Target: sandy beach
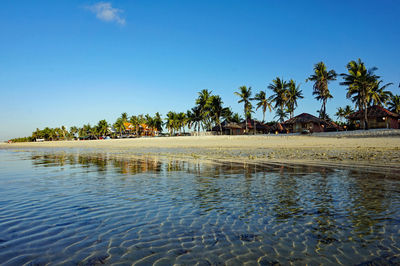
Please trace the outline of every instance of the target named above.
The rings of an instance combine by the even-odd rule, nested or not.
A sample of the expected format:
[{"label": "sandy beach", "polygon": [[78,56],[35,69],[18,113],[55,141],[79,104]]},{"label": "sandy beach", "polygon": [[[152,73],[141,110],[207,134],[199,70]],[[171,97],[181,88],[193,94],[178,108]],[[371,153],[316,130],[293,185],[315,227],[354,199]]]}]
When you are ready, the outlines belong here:
[{"label": "sandy beach", "polygon": [[268,135],[246,136],[213,136],[169,137],[103,140],[79,141],[56,141],[52,142],[0,144],[0,149],[14,149],[18,150],[29,149],[77,149],[81,152],[106,152],[114,156],[127,158],[131,156],[151,156],[164,157],[185,160],[198,160],[218,162],[263,163],[283,163],[304,164],[351,167],[362,167],[380,169],[393,172],[400,171],[400,132],[393,130],[382,130],[380,131],[358,131],[358,133],[351,132],[317,134],[311,136],[295,135]]}]

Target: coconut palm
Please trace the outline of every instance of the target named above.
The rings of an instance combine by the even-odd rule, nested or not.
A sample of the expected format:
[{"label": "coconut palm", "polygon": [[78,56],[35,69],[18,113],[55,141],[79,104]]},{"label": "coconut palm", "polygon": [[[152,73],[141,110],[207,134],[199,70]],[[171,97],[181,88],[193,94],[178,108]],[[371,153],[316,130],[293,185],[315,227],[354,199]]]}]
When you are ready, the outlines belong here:
[{"label": "coconut palm", "polygon": [[187,124],[188,119],[187,118],[186,113],[182,112],[175,114],[175,125],[177,130],[179,130],[180,135],[183,128],[183,133],[185,133],[185,128]]},{"label": "coconut palm", "polygon": [[76,133],[78,133],[78,128],[76,126],[72,126],[71,125],[70,130],[69,132],[72,138],[75,138]]},{"label": "coconut palm", "polygon": [[351,98],[353,102],[355,102],[358,107],[358,109],[364,113],[363,123],[363,127],[366,131],[368,128],[367,109],[370,92],[375,85],[379,77],[373,73],[378,69],[375,67],[367,70],[364,63],[359,58],[358,61],[350,61],[347,65],[348,74],[344,73],[340,75],[344,78],[344,81],[339,84],[347,86],[347,98]]},{"label": "coconut palm", "polygon": [[170,136],[172,136],[175,128],[176,120],[176,113],[172,111],[169,111],[166,116],[165,121],[166,119],[166,126],[170,133]]},{"label": "coconut palm", "polygon": [[157,113],[156,111],[156,113],[153,119],[154,124],[154,128],[156,128],[158,132],[160,132],[161,133],[163,129],[162,126],[163,124],[161,116],[158,111]]},{"label": "coconut palm", "polygon": [[223,105],[222,107],[223,103],[221,97],[216,95],[212,95],[209,99],[207,103],[209,111],[210,116],[215,124],[219,126],[220,130],[221,135],[222,133],[222,127],[220,119],[224,110]]},{"label": "coconut palm", "polygon": [[148,114],[147,113],[144,117],[144,125],[145,123],[147,127],[150,132],[149,134],[152,136],[153,135],[153,131],[155,126],[154,127],[154,122],[153,117],[152,117]]},{"label": "coconut palm", "polygon": [[390,111],[395,113],[400,114],[400,95],[393,95],[388,103],[388,106]]},{"label": "coconut palm", "polygon": [[240,123],[243,119],[239,114],[240,113],[234,113],[231,118],[230,122]]},{"label": "coconut palm", "polygon": [[257,106],[256,109],[257,110],[260,108],[262,108],[263,116],[263,123],[265,120],[265,115],[267,108],[268,108],[271,113],[272,109],[272,104],[271,100],[266,97],[266,92],[264,91],[259,91],[261,92],[257,93],[253,99],[253,100],[257,101],[256,106]]},{"label": "coconut palm", "polygon": [[276,112],[276,114],[274,118],[278,118],[279,122],[281,122],[281,123],[287,119],[288,115],[288,111],[287,109],[285,110],[280,109],[282,108],[278,108]]},{"label": "coconut palm", "polygon": [[286,96],[287,88],[289,84],[281,78],[277,77],[268,85],[268,89],[272,90],[273,94],[269,99],[273,102],[275,103],[275,108],[279,108],[278,107],[283,111],[286,104]]},{"label": "coconut palm", "polygon": [[128,121],[128,114],[125,112],[124,111],[121,115],[122,122],[125,123]]},{"label": "coconut palm", "polygon": [[346,105],[343,109],[342,107],[337,108],[337,111],[335,115],[339,120],[342,120],[343,118],[347,118],[348,116],[354,112],[354,111],[351,107],[350,105]]},{"label": "coconut palm", "polygon": [[286,103],[288,110],[290,114],[290,118],[292,118],[294,114],[294,111],[297,106],[297,100],[300,99],[304,98],[302,92],[302,90],[300,90],[300,85],[296,85],[295,81],[292,79],[291,79],[288,84],[288,86],[286,94]]},{"label": "coconut palm", "polygon": [[392,83],[388,83],[382,86],[381,87],[382,80],[378,80],[380,81],[376,81],[374,86],[372,87],[367,96],[368,98],[368,106],[375,105],[383,106],[384,105],[385,107],[390,100],[393,94],[389,91],[385,89],[391,85],[392,85]]},{"label": "coconut palm", "polygon": [[333,69],[328,71],[326,66],[322,61],[314,65],[314,73],[306,81],[314,81],[313,90],[313,94],[317,100],[322,101],[322,105],[320,111],[320,118],[325,119],[326,113],[326,103],[328,99],[333,98],[329,90],[328,86],[328,82],[336,80],[337,74]]},{"label": "coconut palm", "polygon": [[233,113],[230,107],[226,107],[222,109],[221,117],[228,122],[230,122],[232,119]]},{"label": "coconut palm", "polygon": [[138,116],[132,115],[129,119],[129,124],[130,122],[135,129],[136,138],[137,137],[139,137],[139,123],[140,125],[139,121]]},{"label": "coconut palm", "polygon": [[101,136],[106,136],[109,131],[109,126],[108,122],[104,119],[99,121],[96,127],[97,131],[97,133]]},{"label": "coconut palm", "polygon": [[247,120],[249,118],[251,118],[252,106],[251,101],[250,103],[252,91],[251,93],[251,87],[247,88],[246,86],[240,86],[238,92],[234,92],[234,94],[241,98],[240,99],[238,102],[239,103],[243,103],[244,109],[244,114],[246,122],[246,132],[248,131]]},{"label": "coconut palm", "polygon": [[187,111],[188,123],[188,124],[191,128],[192,125],[196,130],[197,127],[197,134],[199,134],[200,128],[200,126],[202,119],[200,108],[199,106],[195,106],[190,110]]},{"label": "coconut palm", "polygon": [[125,131],[125,127],[123,119],[123,117],[121,117],[116,120],[116,121],[113,125],[114,129],[118,131],[120,135],[121,138],[122,136],[122,132]]},{"label": "coconut palm", "polygon": [[208,115],[209,110],[208,109],[207,103],[212,94],[212,91],[205,89],[204,89],[198,93],[198,97],[196,100],[196,104],[198,109],[199,109],[203,124],[203,128],[210,129],[211,124],[211,120],[209,116]]}]

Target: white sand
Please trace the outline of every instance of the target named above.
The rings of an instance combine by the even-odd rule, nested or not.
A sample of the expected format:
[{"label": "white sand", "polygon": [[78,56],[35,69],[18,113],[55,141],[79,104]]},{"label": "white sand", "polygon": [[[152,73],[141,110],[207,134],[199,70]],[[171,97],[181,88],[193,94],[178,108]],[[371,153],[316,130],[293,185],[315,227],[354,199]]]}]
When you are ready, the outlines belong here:
[{"label": "white sand", "polygon": [[149,156],[166,156],[178,159],[198,159],[218,161],[255,162],[272,162],[318,164],[325,165],[370,166],[382,168],[389,168],[395,171],[400,171],[400,137],[395,135],[400,132],[392,130],[383,137],[368,137],[368,134],[375,136],[384,132],[372,131],[367,132],[359,131],[358,135],[351,137],[342,133],[338,134],[329,134],[325,137],[321,135],[306,136],[298,135],[269,135],[247,136],[222,136],[166,137],[127,139],[80,141],[55,141],[51,142],[0,144],[0,149],[75,148],[82,150],[101,152],[110,152],[116,154],[124,154],[133,156],[145,154]]}]

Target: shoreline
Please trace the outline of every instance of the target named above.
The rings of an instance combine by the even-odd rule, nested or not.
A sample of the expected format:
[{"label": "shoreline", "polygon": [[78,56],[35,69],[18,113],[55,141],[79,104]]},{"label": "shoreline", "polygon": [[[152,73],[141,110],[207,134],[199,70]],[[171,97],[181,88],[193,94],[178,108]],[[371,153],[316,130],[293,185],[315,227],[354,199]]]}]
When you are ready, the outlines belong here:
[{"label": "shoreline", "polygon": [[86,141],[56,141],[52,142],[0,144],[0,149],[21,151],[25,149],[33,150],[76,151],[87,153],[107,153],[114,157],[127,158],[136,158],[141,156],[166,158],[189,161],[195,160],[204,162],[258,164],[287,164],[322,166],[341,168],[352,168],[391,173],[400,172],[400,137],[396,136],[374,137],[369,136],[357,137],[334,137],[294,135],[258,135],[254,136],[206,136],[145,138],[133,139],[94,140]]}]

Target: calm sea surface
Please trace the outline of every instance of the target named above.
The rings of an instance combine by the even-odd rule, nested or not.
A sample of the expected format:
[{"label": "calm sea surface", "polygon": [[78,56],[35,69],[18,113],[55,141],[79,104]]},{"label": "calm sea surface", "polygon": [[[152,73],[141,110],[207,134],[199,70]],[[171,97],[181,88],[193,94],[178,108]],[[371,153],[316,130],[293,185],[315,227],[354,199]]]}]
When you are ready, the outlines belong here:
[{"label": "calm sea surface", "polygon": [[262,166],[230,164],[216,165],[144,158],[136,160],[116,159],[105,153],[80,153],[76,151],[12,151],[2,150],[0,154],[0,265],[44,265],[48,264],[81,265],[113,264],[126,265],[218,265],[245,265],[312,264],[377,265],[400,264],[400,177],[392,174],[381,174],[316,167]]}]

